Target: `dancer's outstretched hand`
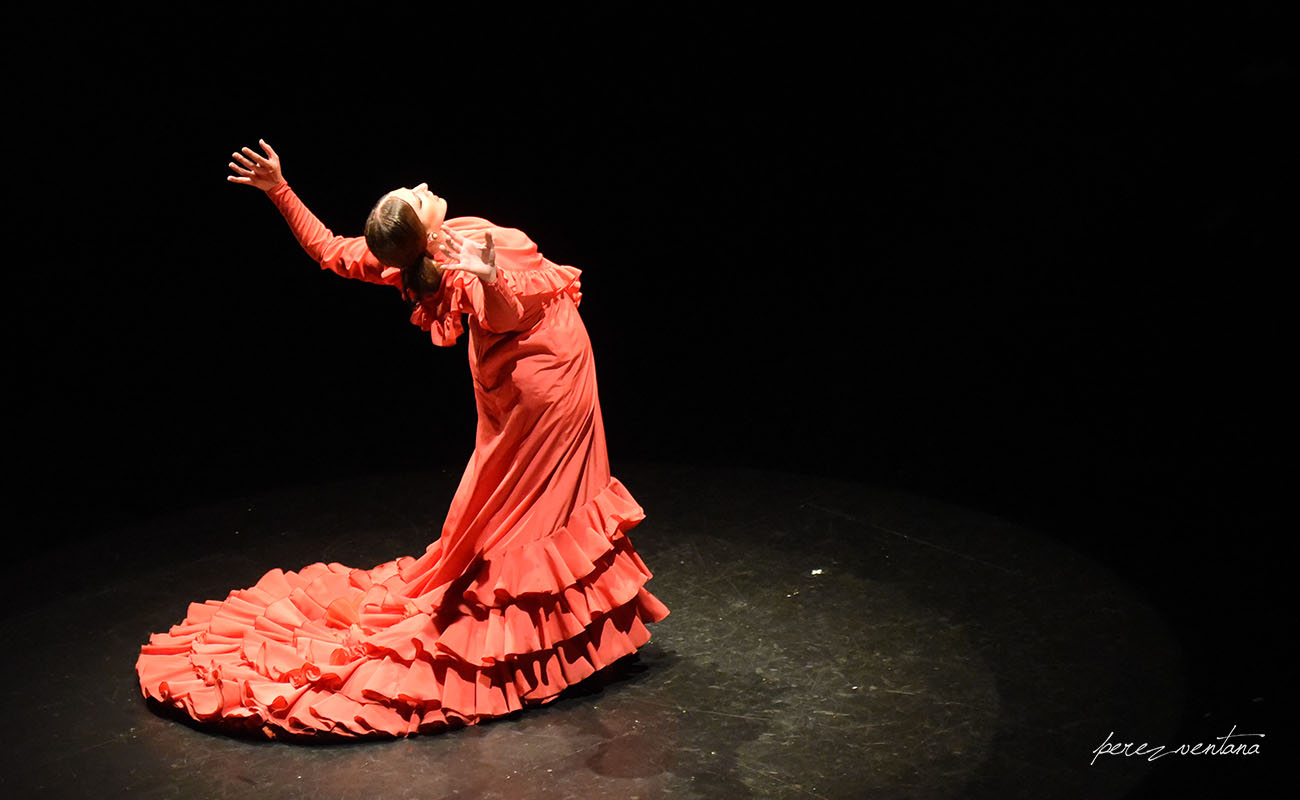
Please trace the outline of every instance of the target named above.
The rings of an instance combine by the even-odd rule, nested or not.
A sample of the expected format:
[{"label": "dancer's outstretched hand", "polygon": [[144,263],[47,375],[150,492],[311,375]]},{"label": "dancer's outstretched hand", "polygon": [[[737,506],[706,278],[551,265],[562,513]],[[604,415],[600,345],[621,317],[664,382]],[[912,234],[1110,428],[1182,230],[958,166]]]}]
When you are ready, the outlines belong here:
[{"label": "dancer's outstretched hand", "polygon": [[494,283],[497,276],[497,269],[495,263],[495,249],[491,234],[487,232],[485,245],[480,245],[459,235],[444,225],[441,229],[446,241],[440,246],[440,250],[447,260],[439,265],[445,270],[461,271],[474,275],[485,283]]},{"label": "dancer's outstretched hand", "polygon": [[248,147],[243,147],[240,152],[232,153],[233,160],[227,165],[235,174],[227,176],[227,180],[234,183],[249,185],[265,191],[269,191],[284,182],[279,156],[265,140],[259,139],[259,143],[265,151],[265,155],[260,154]]}]

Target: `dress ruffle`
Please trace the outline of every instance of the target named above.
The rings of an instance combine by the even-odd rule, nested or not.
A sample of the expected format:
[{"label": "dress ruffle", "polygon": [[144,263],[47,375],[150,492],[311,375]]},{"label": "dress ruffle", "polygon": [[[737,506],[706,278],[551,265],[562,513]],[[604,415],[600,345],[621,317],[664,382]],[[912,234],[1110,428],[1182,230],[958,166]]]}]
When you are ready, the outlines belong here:
[{"label": "dress ruffle", "polygon": [[[481,319],[485,316],[482,289],[476,285],[478,278],[459,272],[453,272],[446,275],[438,292],[425,298],[415,307],[410,318],[411,323],[429,332],[434,345],[451,346],[464,332],[463,314],[470,313]],[[508,283],[511,292],[522,300],[534,298],[542,301],[565,294],[572,298],[575,306],[580,304],[582,296],[579,269],[542,260],[540,265],[524,268],[508,266],[500,269],[498,279]]]},{"label": "dress ruffle", "polygon": [[438,543],[422,559],[403,558],[366,570],[316,562],[298,572],[270,571],[253,587],[232,592],[225,600],[191,604],[185,620],[166,633],[152,635],[136,665],[144,695],[183,710],[197,720],[260,731],[267,735],[401,736],[480,721],[553,700],[563,690],[634,651],[650,638],[645,623],[663,619],[669,610],[644,587],[651,575],[625,534],[643,518],[643,512],[619,482],[612,478],[607,488],[572,514],[565,526],[545,538],[485,556],[462,579],[437,587],[425,586]]}]

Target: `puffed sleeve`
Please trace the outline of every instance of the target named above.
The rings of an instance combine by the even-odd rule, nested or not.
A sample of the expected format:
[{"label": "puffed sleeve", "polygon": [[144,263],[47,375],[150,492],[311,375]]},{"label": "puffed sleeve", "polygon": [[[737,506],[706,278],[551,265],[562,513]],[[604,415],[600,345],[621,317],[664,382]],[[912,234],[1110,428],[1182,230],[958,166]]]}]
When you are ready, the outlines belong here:
[{"label": "puffed sleeve", "polygon": [[300,200],[286,182],[266,193],[283,216],[303,249],[324,268],[344,277],[401,288],[401,273],[399,269],[382,265],[369,250],[363,237],[338,237],[318,219]]}]

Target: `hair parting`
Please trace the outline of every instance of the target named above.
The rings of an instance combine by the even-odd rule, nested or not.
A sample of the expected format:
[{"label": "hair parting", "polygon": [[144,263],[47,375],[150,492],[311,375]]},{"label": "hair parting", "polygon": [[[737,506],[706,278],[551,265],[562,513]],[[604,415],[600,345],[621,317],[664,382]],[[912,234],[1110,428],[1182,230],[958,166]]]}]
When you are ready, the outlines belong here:
[{"label": "hair parting", "polygon": [[426,254],[427,233],[415,210],[402,199],[386,195],[377,202],[367,217],[364,235],[368,247],[381,263],[401,270],[403,289],[410,299],[416,300],[423,295],[435,292],[440,284],[442,270],[436,262]]}]

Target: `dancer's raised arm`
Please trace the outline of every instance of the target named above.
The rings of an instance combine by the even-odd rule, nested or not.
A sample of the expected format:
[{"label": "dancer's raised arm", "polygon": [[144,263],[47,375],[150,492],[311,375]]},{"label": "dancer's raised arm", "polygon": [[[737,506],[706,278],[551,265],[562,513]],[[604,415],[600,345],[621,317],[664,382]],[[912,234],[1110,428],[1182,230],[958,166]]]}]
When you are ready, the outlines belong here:
[{"label": "dancer's raised arm", "polygon": [[304,250],[323,267],[345,277],[363,280],[368,282],[402,287],[401,273],[399,269],[383,266],[367,247],[364,237],[343,237],[334,235],[298,198],[283,178],[280,157],[266,141],[258,139],[264,154],[246,146],[233,154],[229,167],[233,172],[226,179],[233,183],[250,186],[264,191],[280,211]]}]

